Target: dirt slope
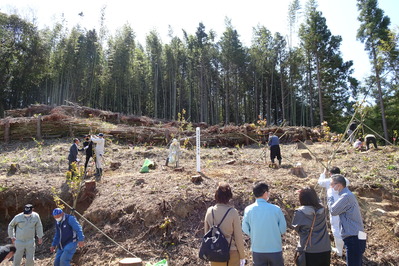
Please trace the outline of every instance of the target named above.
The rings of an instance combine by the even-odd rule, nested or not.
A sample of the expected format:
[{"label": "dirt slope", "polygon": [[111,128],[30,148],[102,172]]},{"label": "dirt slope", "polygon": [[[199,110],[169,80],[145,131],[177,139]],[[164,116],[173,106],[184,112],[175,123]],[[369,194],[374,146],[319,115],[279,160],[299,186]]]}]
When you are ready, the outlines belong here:
[{"label": "dirt slope", "polygon": [[[195,174],[195,155],[192,147],[184,148],[180,165],[184,168],[176,172],[173,167],[163,166],[168,151],[163,147],[133,146],[108,139],[106,147],[106,167],[103,180],[99,183],[94,197],[81,196],[77,209],[90,221],[125,248],[146,262],[155,262],[167,257],[170,265],[205,265],[197,256],[200,239],[203,234],[203,220],[206,209],[213,204],[213,195],[218,181],[228,181],[233,189],[233,203],[241,215],[245,207],[253,202],[251,190],[254,181],[263,180],[270,184],[272,196],[270,201],[282,207],[289,225],[294,211],[298,204],[296,191],[305,185],[313,185],[322,196],[326,193],[315,185],[322,168],[322,163],[327,164],[337,144],[321,143],[307,146],[313,152],[312,159],[304,159],[301,154],[309,151],[305,149],[298,149],[296,144],[282,145],[283,167],[279,169],[267,168],[265,151],[257,146],[234,148],[205,148],[201,150],[203,182],[193,183],[190,178]],[[70,139],[47,140],[43,143],[31,142],[15,142],[1,146],[0,169],[0,242],[5,245],[7,226],[12,217],[21,210],[24,204],[33,203],[41,216],[45,229],[44,244],[37,248],[37,265],[51,265],[53,258],[48,251],[53,234],[53,222],[50,214],[55,205],[52,195],[52,188],[61,193],[61,197],[70,203],[71,196],[64,183]],[[362,153],[352,151],[348,144],[339,149],[331,165],[339,166],[350,181],[350,189],[358,195],[366,230],[369,235],[368,246],[365,255],[365,265],[396,265],[399,260],[399,238],[393,234],[399,220],[399,180],[398,175],[399,153],[397,148],[389,147]],[[86,238],[86,246],[78,251],[74,258],[75,265],[118,265],[119,259],[132,256],[109,240],[86,222],[79,218],[83,225]],[[287,265],[291,265],[297,238],[296,234],[290,227],[284,237],[284,257]],[[149,173],[140,174],[139,170],[145,158],[153,160],[158,166]],[[300,178],[290,173],[290,168],[299,161],[302,165],[308,177]],[[20,165],[15,174],[7,173],[11,164]],[[332,265],[345,265],[343,260],[333,256]],[[111,163],[121,163],[120,169],[110,169]],[[246,247],[250,261],[249,242],[247,238]],[[235,159],[233,164],[225,163]]]}]

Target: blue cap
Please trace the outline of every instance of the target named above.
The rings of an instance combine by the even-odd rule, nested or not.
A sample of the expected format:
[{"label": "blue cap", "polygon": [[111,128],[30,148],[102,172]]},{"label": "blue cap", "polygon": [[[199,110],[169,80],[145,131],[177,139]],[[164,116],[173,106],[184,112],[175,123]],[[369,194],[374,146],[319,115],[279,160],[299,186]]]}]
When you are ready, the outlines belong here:
[{"label": "blue cap", "polygon": [[103,137],[104,134],[103,133],[99,133],[98,136]]},{"label": "blue cap", "polygon": [[63,213],[63,210],[60,208],[55,208],[52,213],[53,216],[59,215]]}]

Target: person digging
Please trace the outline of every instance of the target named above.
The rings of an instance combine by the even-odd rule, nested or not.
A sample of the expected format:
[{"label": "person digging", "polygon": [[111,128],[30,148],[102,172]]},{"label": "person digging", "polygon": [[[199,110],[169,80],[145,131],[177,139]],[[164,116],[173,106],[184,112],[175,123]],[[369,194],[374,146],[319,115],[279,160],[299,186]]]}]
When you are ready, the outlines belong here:
[{"label": "person digging", "polygon": [[282,160],[280,148],[279,143],[279,137],[275,135],[271,132],[269,132],[269,137],[268,144],[270,148],[270,158],[273,165],[275,161],[276,156],[277,157],[279,164],[280,167],[281,165],[281,160]]}]

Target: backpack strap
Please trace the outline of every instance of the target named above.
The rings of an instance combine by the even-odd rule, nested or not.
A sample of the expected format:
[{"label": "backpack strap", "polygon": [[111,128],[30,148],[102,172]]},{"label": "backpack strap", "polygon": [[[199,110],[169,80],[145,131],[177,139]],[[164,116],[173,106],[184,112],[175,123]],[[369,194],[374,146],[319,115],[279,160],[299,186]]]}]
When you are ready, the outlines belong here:
[{"label": "backpack strap", "polygon": [[[227,210],[219,224],[218,223],[217,227],[221,227],[220,226],[229,212],[232,208],[232,207]],[[214,222],[215,221],[214,217],[214,213],[213,210],[215,209],[212,209],[213,226],[215,225]]]},{"label": "backpack strap", "polygon": [[[310,239],[311,239],[311,237],[313,230],[316,217],[316,212],[315,215],[314,215],[312,223],[309,234],[306,241],[305,245],[304,250],[306,250]],[[310,245],[311,247],[311,242]]]}]

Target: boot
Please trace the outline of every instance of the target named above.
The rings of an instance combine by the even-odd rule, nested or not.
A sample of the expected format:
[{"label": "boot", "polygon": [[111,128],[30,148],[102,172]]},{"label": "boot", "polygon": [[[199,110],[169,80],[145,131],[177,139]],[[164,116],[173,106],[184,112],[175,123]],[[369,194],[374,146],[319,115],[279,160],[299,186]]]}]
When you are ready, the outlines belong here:
[{"label": "boot", "polygon": [[101,170],[103,169],[99,168],[96,168],[95,180],[98,182],[99,181],[101,181]]}]

